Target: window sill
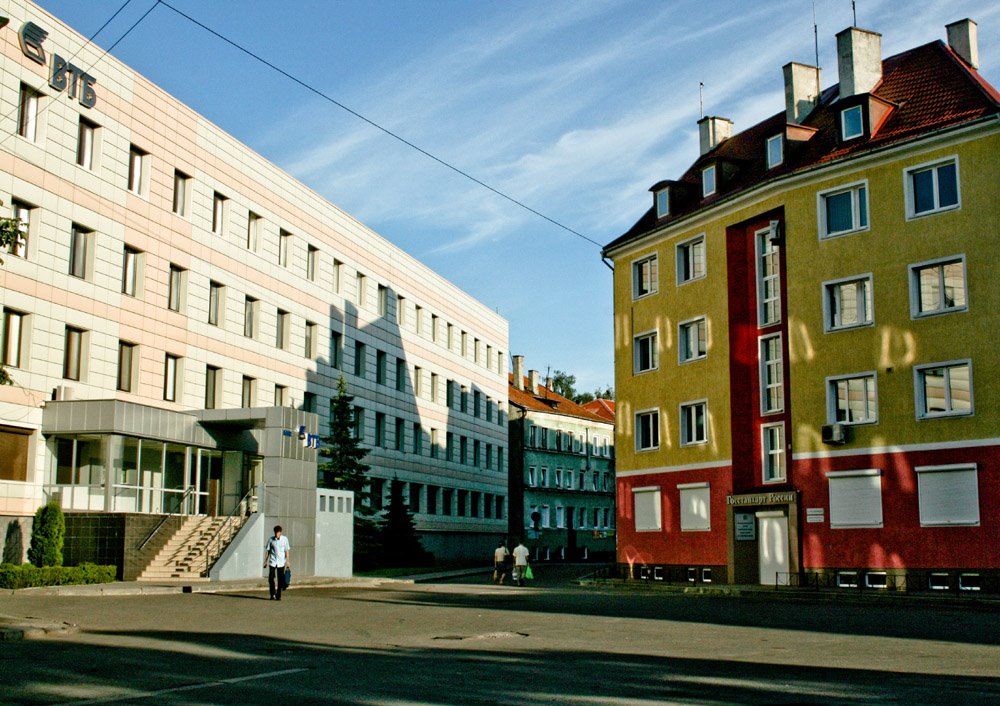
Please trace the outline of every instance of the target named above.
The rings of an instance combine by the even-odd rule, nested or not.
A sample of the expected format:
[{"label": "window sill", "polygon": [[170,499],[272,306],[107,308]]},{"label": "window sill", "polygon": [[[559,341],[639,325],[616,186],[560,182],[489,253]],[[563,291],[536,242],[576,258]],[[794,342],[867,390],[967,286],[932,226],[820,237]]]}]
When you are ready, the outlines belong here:
[{"label": "window sill", "polygon": [[702,361],[707,359],[707,353],[699,356],[686,359],[679,359],[678,365],[683,365],[697,362]]},{"label": "window sill", "polygon": [[918,320],[931,318],[966,312],[969,310],[967,304],[966,306],[950,308],[935,311],[925,312],[911,312],[911,320]]},{"label": "window sill", "polygon": [[836,333],[861,329],[872,328],[874,327],[874,321],[857,324],[838,326],[826,326],[824,330],[824,334]]},{"label": "window sill", "polygon": [[834,240],[841,237],[855,234],[870,231],[871,227],[867,225],[848,230],[822,234],[819,235],[819,240],[822,241]]},{"label": "window sill", "polygon": [[960,210],[962,204],[956,204],[956,205],[925,211],[918,213],[912,212],[908,212],[906,218],[907,221],[919,219],[927,216],[931,216],[954,211]]},{"label": "window sill", "polygon": [[684,280],[678,279],[677,284],[678,287],[695,282],[701,281],[707,279],[707,273],[701,275]]},{"label": "window sill", "polygon": [[916,418],[919,421],[924,421],[941,419],[956,418],[969,417],[974,416],[974,411],[970,411],[966,412],[946,412],[930,414],[918,414]]},{"label": "window sill", "polygon": [[632,301],[637,301],[651,297],[657,294],[659,290],[654,290],[647,293],[641,294],[637,294],[633,293],[632,297]]}]

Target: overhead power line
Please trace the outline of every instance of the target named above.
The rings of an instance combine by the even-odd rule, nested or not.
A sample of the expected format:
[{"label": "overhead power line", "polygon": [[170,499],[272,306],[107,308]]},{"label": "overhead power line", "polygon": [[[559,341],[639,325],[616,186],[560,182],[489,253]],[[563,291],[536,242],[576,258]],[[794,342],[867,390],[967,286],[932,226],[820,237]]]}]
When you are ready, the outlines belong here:
[{"label": "overhead power line", "polygon": [[395,132],[351,108],[319,89],[279,67],[246,47],[219,32],[163,0],[157,0],[155,7],[161,4],[195,25],[307,90],[437,163],[538,217],[579,238],[600,248],[602,244],[541,212],[430,152]]}]

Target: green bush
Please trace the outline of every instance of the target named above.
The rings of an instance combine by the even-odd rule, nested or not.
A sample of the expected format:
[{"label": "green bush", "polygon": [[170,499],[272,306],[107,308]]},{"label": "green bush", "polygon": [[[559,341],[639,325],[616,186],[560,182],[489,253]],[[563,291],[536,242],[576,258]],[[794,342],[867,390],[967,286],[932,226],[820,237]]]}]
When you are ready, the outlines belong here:
[{"label": "green bush", "polygon": [[106,583],[116,581],[117,567],[113,565],[99,565],[84,563],[78,566],[72,567],[51,566],[39,567],[29,564],[18,565],[10,564],[0,564],[0,589],[17,589],[33,587]]},{"label": "green bush", "polygon": [[53,500],[38,509],[35,515],[28,554],[28,561],[36,567],[57,567],[62,565],[63,557],[62,553],[65,534],[65,519],[59,503]]}]

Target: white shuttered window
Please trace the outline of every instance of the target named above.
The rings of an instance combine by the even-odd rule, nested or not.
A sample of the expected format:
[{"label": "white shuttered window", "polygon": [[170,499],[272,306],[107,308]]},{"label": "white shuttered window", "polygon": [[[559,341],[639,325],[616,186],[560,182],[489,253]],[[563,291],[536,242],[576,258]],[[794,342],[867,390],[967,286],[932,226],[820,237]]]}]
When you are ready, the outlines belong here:
[{"label": "white shuttered window", "polygon": [[883,526],[883,519],[881,485],[881,470],[874,469],[830,472],[826,474],[829,484],[830,520],[830,528],[878,528]]},{"label": "white shuttered window", "polygon": [[707,482],[697,483],[681,484],[677,486],[680,496],[680,527],[682,531],[706,531],[711,529],[710,516],[710,488]]},{"label": "white shuttered window", "polygon": [[980,522],[977,467],[973,464],[926,467],[917,467],[920,521],[921,526],[956,525],[969,525],[978,526]]},{"label": "white shuttered window", "polygon": [[634,500],[635,531],[659,531],[661,527],[661,493],[659,487],[653,487],[633,488]]}]

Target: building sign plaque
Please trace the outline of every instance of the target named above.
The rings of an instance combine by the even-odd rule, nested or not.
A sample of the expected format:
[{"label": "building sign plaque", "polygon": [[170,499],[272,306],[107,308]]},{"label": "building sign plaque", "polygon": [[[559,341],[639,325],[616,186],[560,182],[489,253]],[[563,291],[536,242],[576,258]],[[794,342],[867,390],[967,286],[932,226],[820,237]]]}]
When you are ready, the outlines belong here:
[{"label": "building sign plaque", "polygon": [[787,504],[796,502],[796,494],[794,491],[784,492],[761,493],[746,495],[727,496],[727,505],[734,506],[769,505],[770,504]]},{"label": "building sign plaque", "polygon": [[755,532],[755,516],[751,513],[735,513],[734,517],[735,523],[735,539],[738,541],[753,541],[756,539]]},{"label": "building sign plaque", "polygon": [[[96,103],[96,93],[94,87],[98,80],[57,54],[52,53],[49,77],[49,86],[59,92],[66,91],[70,97],[78,100],[83,107],[92,108]],[[19,43],[23,54],[35,62],[44,66],[48,63],[43,43],[48,36],[48,32],[31,21],[24,23],[18,32]]]}]

